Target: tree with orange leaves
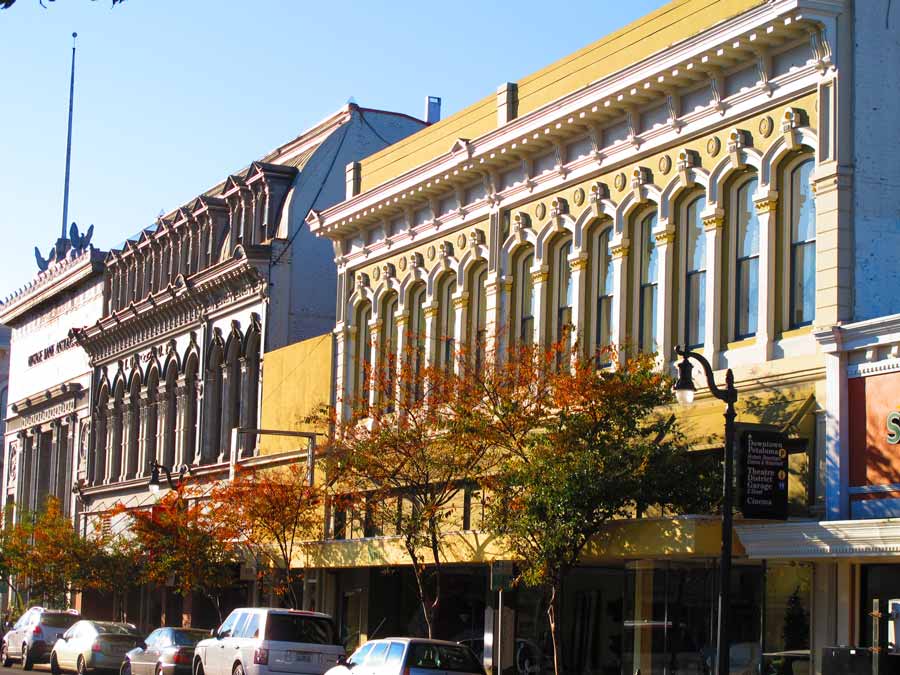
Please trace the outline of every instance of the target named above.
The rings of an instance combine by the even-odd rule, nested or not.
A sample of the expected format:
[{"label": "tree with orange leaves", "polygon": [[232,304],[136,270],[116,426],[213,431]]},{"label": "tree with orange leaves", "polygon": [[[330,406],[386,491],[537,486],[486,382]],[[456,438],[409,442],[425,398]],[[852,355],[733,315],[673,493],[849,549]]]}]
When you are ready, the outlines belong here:
[{"label": "tree with orange leaves", "polygon": [[481,394],[470,381],[448,369],[424,366],[422,352],[414,349],[398,360],[386,356],[383,366],[367,373],[366,398],[347,403],[354,413],[341,420],[332,408],[315,419],[320,425],[331,424],[335,430],[324,451],[332,493],[339,496],[338,510],[356,508],[364,513],[365,527],[374,534],[387,534],[376,523],[387,522],[401,542],[411,564],[427,634],[433,638],[435,621],[441,605],[444,552],[442,542],[447,532],[460,530],[458,504],[468,486],[475,484],[495,460],[493,445],[468,427],[470,410]]},{"label": "tree with orange leaves", "polygon": [[230,529],[215,510],[207,496],[198,489],[182,485],[168,492],[154,505],[148,508],[128,508],[121,503],[116,506],[114,513],[127,515],[130,521],[130,529],[138,544],[143,562],[144,580],[161,585],[173,580],[175,590],[184,597],[196,591],[210,599],[222,620],[221,594],[234,583],[233,569],[238,560],[237,545]]},{"label": "tree with orange leaves", "polygon": [[309,477],[305,464],[294,463],[286,466],[263,470],[240,469],[232,482],[224,484],[212,492],[211,499],[217,506],[216,511],[224,526],[232,530],[234,539],[250,548],[258,560],[264,561],[278,575],[273,580],[274,589],[292,608],[301,609],[302,595],[296,591],[302,572],[294,566],[303,546],[310,540],[320,540],[322,533],[322,509],[323,499],[319,489],[309,484]]}]

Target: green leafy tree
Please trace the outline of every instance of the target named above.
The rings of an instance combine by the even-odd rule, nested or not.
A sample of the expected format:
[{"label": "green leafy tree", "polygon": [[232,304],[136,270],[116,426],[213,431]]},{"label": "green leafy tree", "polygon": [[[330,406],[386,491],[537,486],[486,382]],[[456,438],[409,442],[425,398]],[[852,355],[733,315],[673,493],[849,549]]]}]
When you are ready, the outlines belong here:
[{"label": "green leafy tree", "polygon": [[699,470],[669,418],[659,412],[672,401],[671,380],[657,370],[651,356],[637,356],[614,369],[597,371],[594,360],[571,358],[566,350],[514,349],[500,372],[517,374],[481,379],[487,404],[480,409],[484,421],[472,426],[510,449],[488,481],[491,495],[486,528],[505,539],[520,568],[519,582],[549,588],[548,619],[553,647],[555,672],[560,673],[559,602],[563,580],[598,534],[612,520],[632,517],[648,507],[677,510],[698,508],[707,496],[714,494],[715,470]]}]

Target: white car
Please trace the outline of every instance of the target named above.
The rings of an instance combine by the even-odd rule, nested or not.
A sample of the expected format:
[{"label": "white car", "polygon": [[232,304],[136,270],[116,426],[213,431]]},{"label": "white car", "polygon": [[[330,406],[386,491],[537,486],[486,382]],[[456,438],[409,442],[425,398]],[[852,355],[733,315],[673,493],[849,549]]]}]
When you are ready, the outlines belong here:
[{"label": "white car", "polygon": [[201,641],[195,647],[192,674],[200,675],[321,675],[346,653],[337,639],[332,618],[322,613],[270,608],[241,608],[233,610],[220,627],[212,632],[212,637]]},{"label": "white car", "polygon": [[436,675],[436,671],[440,671],[443,675],[485,675],[485,670],[469,647],[458,643],[422,638],[385,638],[366,642],[349,657],[330,670],[326,675]]}]

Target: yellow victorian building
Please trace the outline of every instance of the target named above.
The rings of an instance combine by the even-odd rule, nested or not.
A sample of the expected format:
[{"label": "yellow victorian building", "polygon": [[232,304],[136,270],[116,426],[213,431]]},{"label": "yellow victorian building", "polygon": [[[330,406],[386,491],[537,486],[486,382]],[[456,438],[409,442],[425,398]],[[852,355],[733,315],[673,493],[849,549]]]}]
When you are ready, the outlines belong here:
[{"label": "yellow victorian building", "polygon": [[[543,343],[572,338],[588,355],[607,345],[624,345],[658,354],[659,368],[672,368],[675,344],[688,345],[711,361],[720,381],[731,368],[739,391],[738,422],[764,424],[808,442],[790,458],[790,518],[813,520],[824,502],[825,362],[812,330],[848,319],[851,305],[849,181],[846,157],[850,77],[841,73],[851,48],[849,3],[838,0],[674,0],[657,11],[518,82],[503,84],[494,94],[348,168],[346,201],[306,218],[313,233],[332,239],[339,276],[334,350],[337,401],[349,401],[363,392],[365,369],[406,348],[412,336],[424,335],[426,360],[445,364],[454,347],[490,339]],[[704,673],[715,650],[716,569],[721,531],[715,514],[619,522],[593,546],[565,589],[566,673]],[[549,667],[542,596],[526,589],[495,591],[503,553],[479,531],[480,493],[472,490],[460,506],[459,531],[445,542],[452,563],[440,637],[464,641],[482,652],[488,668],[533,674]],[[735,537],[732,620],[732,672],[754,672],[764,661],[790,672],[812,672],[809,652],[839,639],[829,621],[812,618],[829,590],[813,563],[751,559]],[[405,556],[389,531],[343,516],[308,561],[309,602],[340,617],[350,641],[417,630],[416,604]],[[723,408],[702,390],[693,409],[678,415],[697,452],[722,453]]]}]

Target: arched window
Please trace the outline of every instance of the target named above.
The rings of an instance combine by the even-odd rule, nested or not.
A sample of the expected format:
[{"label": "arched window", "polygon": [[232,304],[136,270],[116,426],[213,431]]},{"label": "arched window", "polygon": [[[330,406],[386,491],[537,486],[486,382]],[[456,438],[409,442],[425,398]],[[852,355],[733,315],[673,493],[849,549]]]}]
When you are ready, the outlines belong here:
[{"label": "arched window", "polygon": [[141,413],[141,395],[140,378],[136,373],[132,378],[127,407],[127,424],[128,438],[124,471],[125,479],[137,477],[138,471]]},{"label": "arched window", "polygon": [[593,304],[594,322],[593,346],[598,366],[605,365],[609,362],[609,355],[604,350],[611,345],[614,327],[612,306],[614,287],[612,260],[609,244],[612,229],[606,226],[594,240],[591,258],[593,275],[592,283],[595,300]]},{"label": "arched window", "polygon": [[788,214],[790,226],[790,292],[789,326],[795,328],[812,324],[815,314],[816,233],[815,207],[811,183],[811,176],[814,163],[811,158],[802,161],[791,168],[788,178],[786,213]]},{"label": "arched window", "polygon": [[204,412],[205,426],[203,447],[201,461],[207,463],[215,461],[219,455],[220,447],[219,443],[222,414],[222,370],[223,354],[219,340],[214,340],[211,344],[209,349],[204,388]]},{"label": "arched window", "polygon": [[389,399],[386,403],[392,409],[395,394],[396,376],[396,361],[398,349],[396,320],[397,322],[398,297],[396,293],[391,293],[383,303],[382,326],[383,333],[381,343],[380,368],[384,374],[385,388],[384,394]]},{"label": "arched window", "polygon": [[409,316],[409,344],[411,348],[412,388],[412,394],[417,401],[424,396],[425,345],[426,324],[425,319],[425,296],[426,288],[424,284],[418,284],[411,290],[410,297],[411,302]]},{"label": "arched window", "polygon": [[151,459],[157,458],[157,444],[158,404],[159,374],[156,365],[153,365],[147,375],[146,395],[147,414],[146,429],[144,439],[144,466],[139,468],[142,474],[148,471],[148,465]]},{"label": "arched window", "polygon": [[472,284],[469,299],[469,344],[473,352],[476,372],[481,372],[486,354],[487,326],[487,300],[486,296],[487,270],[486,265],[481,265],[472,272]]},{"label": "arched window", "polygon": [[553,262],[553,282],[551,287],[552,307],[551,317],[553,322],[550,333],[552,341],[561,344],[568,341],[572,330],[573,282],[569,257],[572,250],[572,241],[570,239],[563,242],[556,247]]},{"label": "arched window", "polygon": [[372,317],[371,303],[366,302],[357,311],[357,334],[354,375],[354,392],[357,396],[359,405],[366,407],[369,401],[372,360],[372,349],[370,327],[369,325]]},{"label": "arched window", "polygon": [[231,449],[232,429],[240,425],[241,391],[241,334],[234,328],[226,346],[225,361],[223,368],[222,421],[220,445],[225,449],[225,456],[228,457]]},{"label": "arched window", "polygon": [[638,322],[638,344],[640,351],[647,353],[656,352],[658,285],[658,254],[654,232],[657,222],[657,214],[655,210],[642,218],[637,225],[635,239],[638,243],[636,264],[638,265],[639,275]]},{"label": "arched window", "polygon": [[91,478],[93,485],[99,485],[104,482],[106,469],[108,440],[107,431],[109,399],[109,391],[105,382],[101,387],[97,397],[97,401],[95,409],[94,434],[94,445],[93,462]]},{"label": "arched window", "polygon": [[185,366],[185,385],[186,389],[184,418],[183,461],[189,464],[194,463],[196,452],[198,393],[197,381],[199,366],[197,352],[193,352],[188,356]]},{"label": "arched window", "polygon": [[114,388],[113,413],[110,420],[112,441],[109,445],[109,482],[116,482],[120,479],[122,471],[122,460],[124,452],[123,441],[124,434],[123,419],[125,404],[124,381],[120,378],[116,383]]},{"label": "arched window", "polygon": [[457,280],[456,275],[452,272],[447,274],[440,280],[438,298],[439,309],[438,342],[437,347],[439,365],[445,369],[452,369],[456,345],[455,327],[455,313],[453,305],[453,296]]},{"label": "arched window", "polygon": [[[245,340],[244,359],[246,370],[243,387],[240,397],[242,404],[240,426],[246,428],[258,428],[258,398],[260,375],[260,333],[255,327],[251,327]],[[253,456],[256,446],[256,435],[246,434],[238,438],[242,446],[244,456]]]},{"label": "arched window", "polygon": [[759,238],[759,224],[753,200],[753,196],[757,189],[758,180],[754,177],[739,185],[736,191],[732,213],[733,231],[735,237],[734,272],[734,306],[735,310],[734,323],[734,337],[738,340],[754,336],[757,331],[758,312]]},{"label": "arched window", "polygon": [[160,403],[163,407],[163,415],[164,425],[161,431],[162,449],[161,463],[170,467],[175,466],[175,453],[177,414],[177,382],[178,372],[176,363],[173,358],[165,369],[165,386],[164,397]]},{"label": "arched window", "polygon": [[685,211],[683,236],[680,238],[683,243],[685,276],[684,281],[684,342],[691,348],[702,347],[705,341],[706,299],[706,236],[702,218],[702,214],[706,206],[705,197],[701,196],[690,200]]},{"label": "arched window", "polygon": [[515,292],[515,314],[517,323],[514,337],[523,345],[530,345],[534,339],[534,312],[536,301],[532,276],[532,268],[534,261],[533,251],[529,248],[526,252],[520,255],[517,260],[514,274]]}]

